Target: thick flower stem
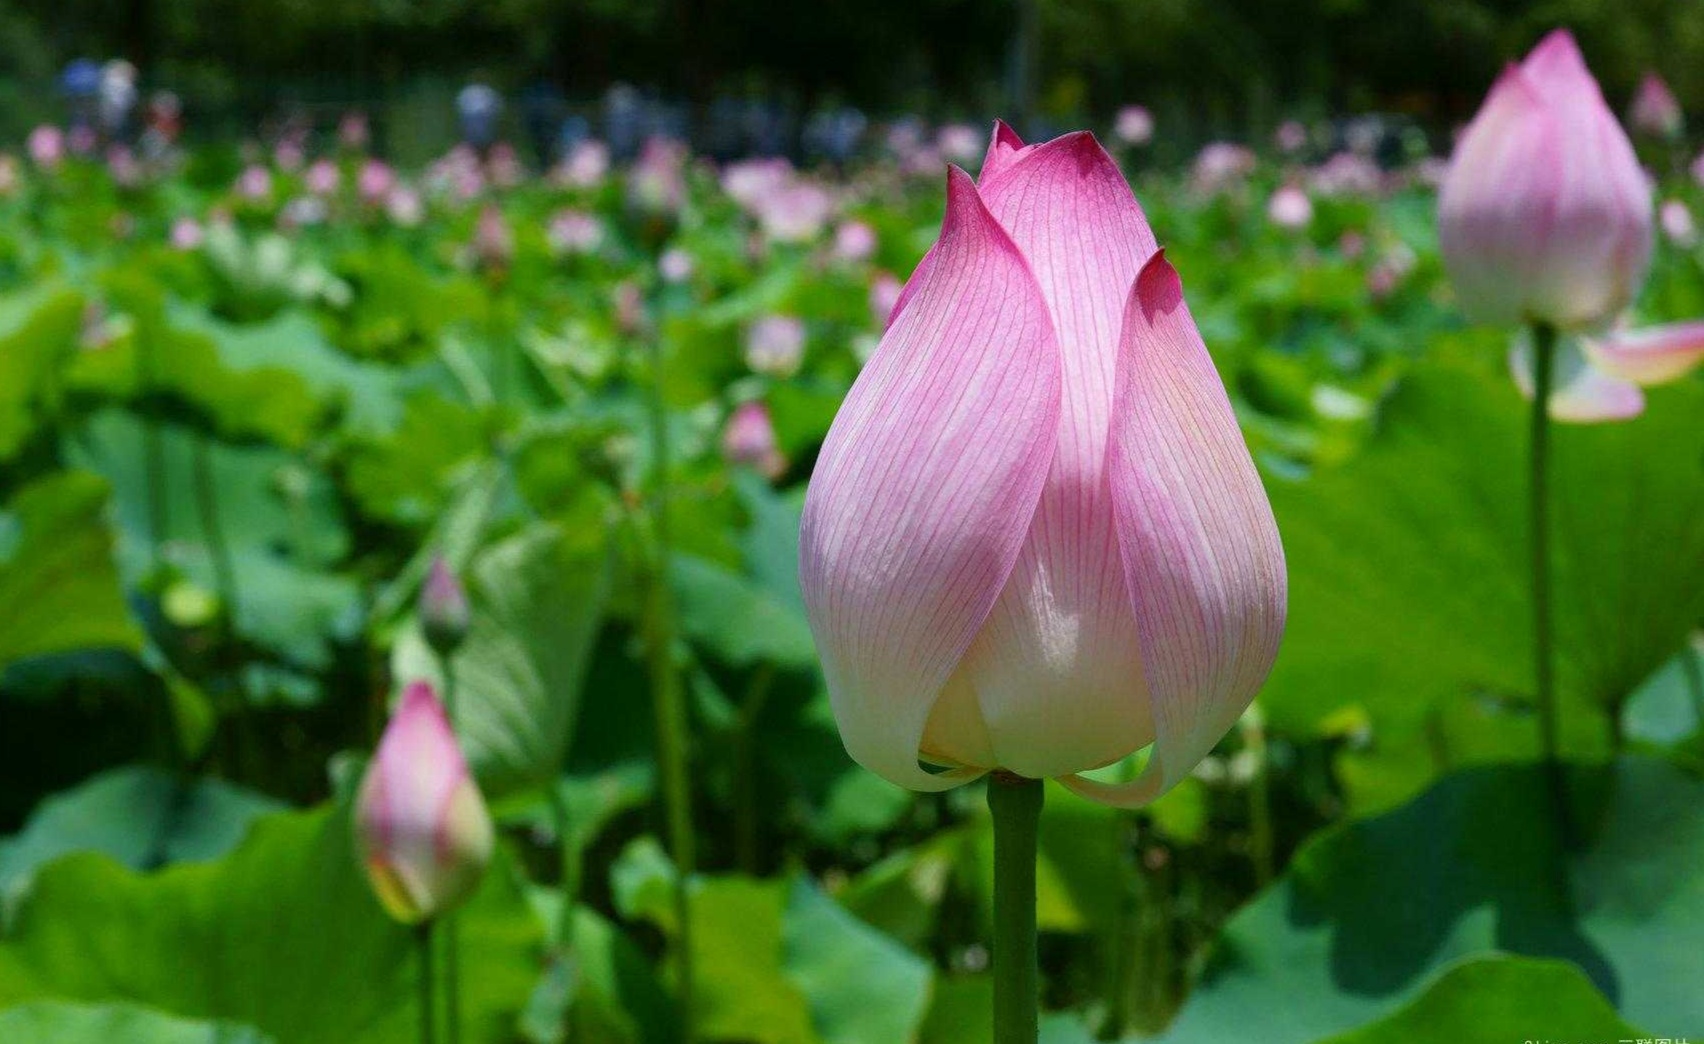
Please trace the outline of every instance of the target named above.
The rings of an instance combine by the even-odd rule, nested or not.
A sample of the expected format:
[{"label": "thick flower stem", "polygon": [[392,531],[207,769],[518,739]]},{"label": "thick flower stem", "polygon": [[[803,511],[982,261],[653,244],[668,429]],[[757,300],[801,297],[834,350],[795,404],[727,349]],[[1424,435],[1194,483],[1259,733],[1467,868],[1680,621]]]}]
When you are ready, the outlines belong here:
[{"label": "thick flower stem", "polygon": [[1549,522],[1550,399],[1554,381],[1556,329],[1547,323],[1535,323],[1532,328],[1534,367],[1530,443],[1530,508],[1536,697],[1542,759],[1551,792],[1559,833],[1565,847],[1572,843],[1565,778],[1559,752],[1559,719],[1554,672],[1554,644]]},{"label": "thick flower stem", "polygon": [[415,927],[419,964],[419,992],[420,1026],[419,1039],[422,1044],[436,1044],[436,1019],[435,970],[433,957],[434,941],[434,921],[428,920]]},{"label": "thick flower stem", "polygon": [[994,831],[994,939],[992,963],[994,979],[994,1044],[1036,1044],[1039,1031],[1039,976],[1037,952],[1036,893],[1037,835],[1044,794],[1042,781],[997,772],[988,779],[987,791]]},{"label": "thick flower stem", "polygon": [[667,516],[669,467],[668,416],[662,388],[663,351],[660,339],[654,332],[647,340],[651,374],[648,402],[652,462],[651,519],[652,537],[646,618],[647,642],[659,765],[671,853],[675,869],[674,902],[677,924],[678,991],[683,1041],[695,1041],[693,948],[689,891],[695,860],[687,763],[685,707],[680,686],[680,676],[673,659],[674,627]]}]

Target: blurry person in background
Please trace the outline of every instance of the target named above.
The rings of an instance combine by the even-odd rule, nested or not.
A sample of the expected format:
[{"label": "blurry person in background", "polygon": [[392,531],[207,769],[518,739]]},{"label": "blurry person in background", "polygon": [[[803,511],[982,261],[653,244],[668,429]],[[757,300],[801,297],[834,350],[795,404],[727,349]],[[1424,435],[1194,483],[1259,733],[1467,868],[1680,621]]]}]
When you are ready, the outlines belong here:
[{"label": "blurry person in background", "polygon": [[628,161],[636,156],[645,135],[643,99],[638,90],[628,84],[618,83],[611,86],[606,93],[604,103],[605,139],[616,161]]},{"label": "blurry person in background", "polygon": [[482,75],[476,74],[470,83],[457,94],[456,103],[462,140],[484,159],[496,140],[504,104],[501,94],[487,83]]},{"label": "blurry person in background", "polygon": [[60,83],[67,107],[67,126],[74,130],[79,128],[92,129],[98,117],[97,104],[101,80],[101,72],[98,64],[89,58],[78,58],[69,62],[61,74]]},{"label": "blurry person in background", "polygon": [[133,118],[139,95],[137,85],[138,73],[136,67],[123,59],[108,61],[101,71],[98,94],[98,116],[100,133],[108,143],[127,143],[134,131]]}]

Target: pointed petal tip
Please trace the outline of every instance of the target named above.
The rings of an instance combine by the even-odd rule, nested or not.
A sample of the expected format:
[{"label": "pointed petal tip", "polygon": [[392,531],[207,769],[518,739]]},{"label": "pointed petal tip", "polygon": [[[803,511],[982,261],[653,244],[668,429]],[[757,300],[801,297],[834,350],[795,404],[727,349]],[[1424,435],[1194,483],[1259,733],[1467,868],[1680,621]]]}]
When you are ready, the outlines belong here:
[{"label": "pointed petal tip", "polygon": [[1175,268],[1166,257],[1164,248],[1160,247],[1147,259],[1137,276],[1133,289],[1133,295],[1141,306],[1145,318],[1152,322],[1159,315],[1168,314],[1183,303],[1181,279]]},{"label": "pointed petal tip", "polygon": [[994,124],[991,135],[991,142],[1014,149],[1020,149],[1025,147],[1025,143],[1019,134],[1002,118],[996,118]]}]

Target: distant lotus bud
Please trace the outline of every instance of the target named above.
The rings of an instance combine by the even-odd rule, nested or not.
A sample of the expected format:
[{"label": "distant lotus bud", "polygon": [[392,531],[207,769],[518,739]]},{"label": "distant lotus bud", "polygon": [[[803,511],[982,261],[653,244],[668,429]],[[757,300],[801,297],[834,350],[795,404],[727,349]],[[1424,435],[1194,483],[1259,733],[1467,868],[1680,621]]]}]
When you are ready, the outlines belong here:
[{"label": "distant lotus bud", "polygon": [[1332,197],[1355,196],[1366,197],[1378,194],[1384,187],[1385,176],[1375,159],[1355,152],[1345,151],[1334,154],[1311,173],[1309,180],[1314,191],[1323,196]]},{"label": "distant lotus bud", "polygon": [[617,326],[623,334],[630,336],[640,333],[646,326],[649,318],[642,289],[635,280],[628,279],[621,281],[611,288],[611,297]]},{"label": "distant lotus bud", "polygon": [[364,150],[368,145],[370,138],[369,122],[365,113],[358,111],[351,111],[344,114],[339,122],[338,135],[339,143],[346,149],[357,151]]},{"label": "distant lotus bud", "polygon": [[1155,126],[1153,116],[1146,107],[1139,105],[1128,105],[1119,110],[1115,118],[1114,136],[1120,143],[1132,146],[1147,145],[1153,137]]},{"label": "distant lotus bud", "polygon": [[745,355],[746,364],[755,372],[778,377],[787,377],[797,372],[802,360],[805,341],[805,329],[802,321],[793,316],[772,315],[762,317],[752,324],[747,333]]},{"label": "distant lotus bud", "polygon": [[551,218],[547,227],[547,239],[553,252],[559,256],[590,254],[596,251],[604,240],[604,225],[598,217],[585,211],[570,208],[557,211]]},{"label": "distant lotus bud", "polygon": [[684,203],[686,194],[685,167],[688,151],[684,143],[661,137],[652,137],[646,141],[629,175],[628,197],[637,208],[651,213],[674,214]]},{"label": "distant lotus bud", "polygon": [[513,257],[514,249],[513,236],[501,211],[495,204],[487,204],[482,209],[476,225],[473,244],[474,254],[480,264],[489,269],[505,269]]},{"label": "distant lotus bud", "polygon": [[1463,310],[1476,321],[1507,324],[1543,321],[1567,328],[1607,321],[1628,305],[1644,280],[1654,238],[1651,192],[1628,139],[1606,105],[1570,34],[1560,30],[1551,33],[1521,64],[1507,68],[1459,140],[1439,197],[1441,252]]},{"label": "distant lotus bud", "polygon": [[0,196],[9,196],[16,190],[21,180],[17,161],[10,154],[0,153]]},{"label": "distant lotus bud", "polygon": [[1679,103],[1664,79],[1654,71],[1646,73],[1640,83],[1630,108],[1629,121],[1636,130],[1654,137],[1674,139],[1680,136],[1684,126],[1684,113]]},{"label": "distant lotus bud", "polygon": [[389,914],[405,924],[419,924],[454,909],[474,893],[492,855],[494,832],[488,812],[440,704],[429,683],[416,682],[408,686],[379,743],[358,791],[354,812],[356,842],[375,893]]},{"label": "distant lotus bud", "polygon": [[88,156],[93,154],[99,143],[99,138],[94,128],[86,124],[79,124],[71,129],[68,135],[64,136],[64,141],[70,152],[79,156]]},{"label": "distant lotus bud", "polygon": [[143,170],[134,153],[127,147],[119,145],[108,149],[107,156],[108,171],[114,182],[118,187],[127,189],[136,187],[142,180]]},{"label": "distant lotus bud", "polygon": [[327,196],[337,193],[341,179],[341,173],[337,165],[332,160],[322,159],[312,164],[308,169],[304,179],[307,189],[316,195]]},{"label": "distant lotus bud", "polygon": [[34,128],[28,136],[26,147],[32,163],[43,170],[54,170],[62,162],[65,150],[65,136],[58,127],[44,124]]},{"label": "distant lotus bud", "polygon": [[786,463],[779,449],[769,413],[762,402],[745,402],[737,407],[729,419],[723,433],[723,452],[730,462],[752,468],[771,480],[785,471]]},{"label": "distant lotus bud", "polygon": [[790,161],[780,157],[744,159],[730,164],[723,171],[720,181],[724,193],[749,212],[756,214],[768,198],[790,184],[793,178],[793,169]]},{"label": "distant lotus bud", "polygon": [[658,261],[658,270],[663,280],[671,284],[680,284],[690,279],[695,269],[695,263],[692,254],[681,247],[670,247],[662,253]]},{"label": "distant lotus bud", "polygon": [[1692,213],[1685,203],[1678,199],[1671,199],[1664,202],[1659,209],[1659,223],[1666,237],[1677,246],[1689,249],[1697,243],[1697,231]]},{"label": "distant lotus bud", "polygon": [[369,159],[361,168],[357,181],[358,190],[363,200],[371,204],[380,203],[391,192],[396,183],[395,173],[389,165],[376,159]]},{"label": "distant lotus bud", "polygon": [[180,251],[192,251],[199,248],[205,239],[204,229],[195,219],[188,217],[180,217],[173,224],[170,231],[170,243],[173,248]]},{"label": "distant lotus bud", "polygon": [[281,170],[287,173],[293,173],[299,170],[305,161],[305,154],[301,143],[294,139],[288,139],[279,142],[274,148],[273,157],[274,164]]},{"label": "distant lotus bud", "polygon": [[267,201],[272,196],[273,182],[272,175],[269,169],[258,164],[246,167],[239,177],[236,186],[236,191],[239,196],[248,201],[258,203]]},{"label": "distant lotus bud", "polygon": [[385,205],[387,215],[393,223],[401,227],[411,228],[419,225],[424,218],[425,208],[420,193],[411,187],[399,184],[386,196]]},{"label": "distant lotus bud", "polygon": [[587,140],[576,144],[564,158],[557,171],[556,178],[571,188],[592,188],[600,184],[607,175],[610,163],[609,148],[601,141]]},{"label": "distant lotus bud", "polygon": [[523,178],[525,172],[519,156],[514,147],[506,142],[498,142],[492,146],[487,163],[487,172],[493,184],[503,188],[511,188],[519,184]]},{"label": "distant lotus bud", "polygon": [[759,222],[766,237],[773,242],[808,242],[820,235],[833,213],[834,201],[830,193],[819,185],[801,181],[786,186],[765,199],[758,211]]},{"label": "distant lotus bud", "polygon": [[1704,152],[1702,152],[1694,160],[1690,166],[1689,171],[1695,183],[1704,187]]},{"label": "distant lotus bud", "polygon": [[1196,159],[1192,173],[1193,184],[1197,192],[1212,194],[1234,186],[1239,183],[1255,168],[1257,160],[1253,152],[1244,146],[1225,142],[1213,142],[1203,147]]},{"label": "distant lotus bud", "polygon": [[471,613],[464,588],[442,555],[434,555],[420,595],[419,614],[423,632],[428,644],[441,656],[447,656],[455,651],[465,639],[470,625]]},{"label": "distant lotus bud", "polygon": [[866,222],[854,219],[841,222],[836,229],[834,251],[836,256],[844,260],[856,262],[866,260],[874,254],[878,244],[877,236],[873,228]]},{"label": "distant lotus bud", "polygon": [[935,144],[940,156],[951,162],[962,164],[972,163],[983,154],[987,141],[983,133],[973,126],[966,124],[952,124],[941,128],[937,134]]},{"label": "distant lotus bud", "polygon": [[904,284],[889,272],[878,272],[872,280],[869,293],[869,302],[873,318],[878,327],[885,329],[901,299],[904,291]]},{"label": "distant lotus bud", "polygon": [[1287,120],[1279,125],[1274,136],[1275,145],[1282,153],[1291,154],[1299,152],[1306,146],[1308,138],[1307,128],[1298,120]]},{"label": "distant lotus bud", "polygon": [[1268,201],[1267,218],[1276,226],[1282,229],[1294,231],[1306,229],[1313,219],[1313,206],[1305,190],[1295,184],[1286,184],[1275,190]]}]

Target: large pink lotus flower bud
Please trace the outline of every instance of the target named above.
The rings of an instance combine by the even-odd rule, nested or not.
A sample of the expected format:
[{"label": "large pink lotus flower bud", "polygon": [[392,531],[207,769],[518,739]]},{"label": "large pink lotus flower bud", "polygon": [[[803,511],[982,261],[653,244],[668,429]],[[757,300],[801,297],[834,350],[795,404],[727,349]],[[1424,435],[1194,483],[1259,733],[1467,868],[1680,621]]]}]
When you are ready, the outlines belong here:
[{"label": "large pink lotus flower bud", "polygon": [[354,827],[358,847],[376,895],[389,913],[403,923],[414,924],[439,916],[465,901],[476,888],[493,852],[493,827],[485,805],[436,695],[429,684],[417,681],[407,688],[379,743],[356,797]]},{"label": "large pink lotus flower bud", "polygon": [[[939,239],[912,276],[890,325],[832,423],[808,490],[801,532],[801,586],[838,724],[850,755],[888,780],[917,790],[941,790],[996,769],[1034,778],[1051,777],[1098,800],[1129,806],[1150,801],[1184,777],[1238,719],[1273,663],[1284,624],[1287,582],[1275,520],[1226,394],[1184,301],[1181,285],[1116,164],[1089,133],[1075,133],[1032,147],[998,124],[979,186],[957,167],[949,171],[946,215]],[[1114,786],[1079,776],[1153,744],[1151,756],[1136,780]]]},{"label": "large pink lotus flower bud", "polygon": [[1654,71],[1650,71],[1642,78],[1629,111],[1629,121],[1636,130],[1660,138],[1678,138],[1684,126],[1684,114],[1680,104],[1664,79]]},{"label": "large pink lotus flower bud", "polygon": [[765,477],[773,479],[785,471],[786,462],[778,447],[777,439],[768,410],[762,402],[753,401],[740,404],[731,415],[724,429],[722,442],[724,454],[730,462],[755,469]]},{"label": "large pink lotus flower bud", "polygon": [[1458,142],[1440,194],[1440,239],[1444,260],[1463,309],[1477,321],[1504,324],[1543,321],[1567,328],[1607,321],[1631,301],[1645,277],[1652,249],[1653,211],[1650,188],[1628,139],[1604,101],[1570,34],[1560,29],[1548,35],[1521,64],[1507,68]]}]

